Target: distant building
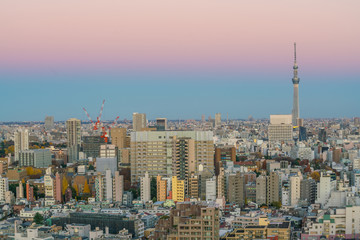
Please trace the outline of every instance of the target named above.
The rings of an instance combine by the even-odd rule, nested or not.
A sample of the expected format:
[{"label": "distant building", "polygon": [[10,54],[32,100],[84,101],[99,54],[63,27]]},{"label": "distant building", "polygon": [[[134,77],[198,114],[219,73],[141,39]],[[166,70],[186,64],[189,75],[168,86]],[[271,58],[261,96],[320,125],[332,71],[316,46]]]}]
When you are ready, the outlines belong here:
[{"label": "distant building", "polygon": [[146,128],[146,114],[144,113],[133,113],[133,130],[136,131],[140,131],[145,128]]},{"label": "distant building", "polygon": [[158,131],[163,131],[167,130],[167,118],[156,118],[156,127]]},{"label": "distant building", "polygon": [[20,151],[19,154],[19,166],[23,167],[24,166],[31,166],[37,168],[45,168],[49,167],[52,163],[52,158],[51,151],[47,149],[34,149],[32,150],[28,150]]},{"label": "distant building", "polygon": [[45,122],[44,126],[46,131],[52,130],[54,127],[54,117],[52,116],[46,116],[45,118]]},{"label": "distant building", "polygon": [[299,129],[299,141],[307,141],[307,131],[305,127],[300,126]]},{"label": "distant building", "polygon": [[318,140],[322,142],[326,142],[327,141],[327,137],[326,130],[324,128],[320,128],[322,129],[319,129],[318,136]]},{"label": "distant building", "polygon": [[72,118],[66,121],[67,138],[68,158],[68,162],[73,163],[78,161],[79,159],[79,154],[81,142],[81,121],[78,119]]},{"label": "distant building", "polygon": [[215,116],[215,127],[220,127],[221,125],[221,113],[216,113]]}]

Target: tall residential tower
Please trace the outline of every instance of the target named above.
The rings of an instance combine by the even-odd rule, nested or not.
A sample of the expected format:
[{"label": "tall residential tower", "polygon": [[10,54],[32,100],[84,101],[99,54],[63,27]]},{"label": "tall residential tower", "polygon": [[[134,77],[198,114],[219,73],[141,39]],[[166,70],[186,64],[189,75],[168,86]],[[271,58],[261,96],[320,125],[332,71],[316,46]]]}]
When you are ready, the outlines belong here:
[{"label": "tall residential tower", "polygon": [[296,60],[296,43],[294,43],[294,60],[293,73],[294,75],[292,79],[294,90],[293,101],[292,120],[293,126],[298,126],[298,122],[300,117],[299,114],[299,86],[300,78],[298,78],[298,66]]}]

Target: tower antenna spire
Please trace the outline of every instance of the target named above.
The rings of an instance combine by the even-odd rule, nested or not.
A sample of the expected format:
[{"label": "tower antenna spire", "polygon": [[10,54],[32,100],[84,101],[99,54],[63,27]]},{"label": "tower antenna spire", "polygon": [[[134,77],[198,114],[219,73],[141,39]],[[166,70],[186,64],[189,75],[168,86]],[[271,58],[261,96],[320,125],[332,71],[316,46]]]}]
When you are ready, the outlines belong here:
[{"label": "tower antenna spire", "polygon": [[296,62],[296,42],[294,42],[294,62]]}]

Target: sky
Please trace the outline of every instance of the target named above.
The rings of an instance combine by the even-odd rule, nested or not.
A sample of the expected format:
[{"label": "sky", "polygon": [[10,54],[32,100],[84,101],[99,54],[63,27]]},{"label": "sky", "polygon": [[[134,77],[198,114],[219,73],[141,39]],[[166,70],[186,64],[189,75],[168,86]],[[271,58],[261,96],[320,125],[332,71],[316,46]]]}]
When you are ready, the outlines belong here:
[{"label": "sky", "polygon": [[96,118],[103,99],[105,99],[104,119],[112,120],[117,117],[131,119],[132,112],[145,112],[150,120],[163,116],[172,119],[200,119],[202,114],[209,116],[219,112],[232,118],[247,118],[250,114],[256,118],[268,118],[270,114],[290,114],[292,106],[292,86],[293,42],[297,42],[297,54],[300,82],[300,116],[304,118],[351,117],[360,116],[359,102],[360,76],[359,72],[360,54],[360,21],[359,17],[360,1],[314,0],[295,1],[270,0],[184,0],[180,1],[164,0],[141,1],[137,0],[126,1],[112,0],[103,1],[65,0],[59,1],[37,0],[1,0],[0,8],[0,121],[42,121],[46,115],[53,115],[56,120],[65,120],[71,117],[87,120],[82,108],[86,108],[92,117]]}]

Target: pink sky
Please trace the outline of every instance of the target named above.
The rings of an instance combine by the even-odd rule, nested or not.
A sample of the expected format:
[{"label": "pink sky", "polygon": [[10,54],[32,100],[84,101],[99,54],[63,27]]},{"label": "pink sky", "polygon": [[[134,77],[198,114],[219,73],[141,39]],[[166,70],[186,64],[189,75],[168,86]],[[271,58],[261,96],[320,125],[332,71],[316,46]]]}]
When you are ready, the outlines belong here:
[{"label": "pink sky", "polygon": [[321,72],[347,73],[351,72],[356,74],[360,60],[360,1],[316,0],[295,1],[271,0],[256,1],[228,0],[181,0],[177,1],[167,0],[81,0],[62,0],[58,1],[40,0],[25,1],[13,0],[1,0],[0,5],[0,70],[13,70],[50,68],[89,71],[93,69],[154,69],[159,70],[184,69],[206,71],[215,69],[222,70],[271,69],[287,71],[292,64],[292,45],[295,40],[298,44],[299,65],[304,69]]}]

